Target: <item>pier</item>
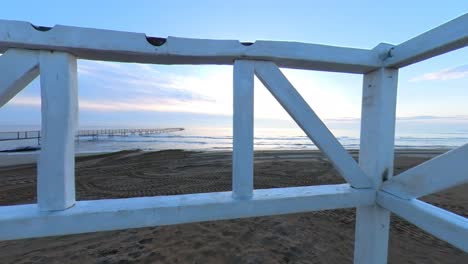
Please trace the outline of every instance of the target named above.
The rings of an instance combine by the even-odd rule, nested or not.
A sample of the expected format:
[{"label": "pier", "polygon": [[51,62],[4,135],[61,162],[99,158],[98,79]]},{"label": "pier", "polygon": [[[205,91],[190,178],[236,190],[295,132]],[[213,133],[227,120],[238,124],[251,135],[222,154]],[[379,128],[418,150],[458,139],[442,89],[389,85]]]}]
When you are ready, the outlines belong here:
[{"label": "pier", "polygon": [[109,129],[87,130],[79,130],[76,135],[76,139],[83,137],[91,137],[97,140],[101,136],[107,136],[112,137],[116,136],[143,135],[152,135],[156,134],[176,132],[185,130],[182,128],[147,128],[145,129]]},{"label": "pier", "polygon": [[[83,137],[92,137],[93,140],[98,140],[100,136],[107,136],[111,137],[118,136],[141,135],[152,135],[164,133],[168,133],[182,131],[185,129],[183,128],[136,128],[132,129],[107,129],[85,130],[78,130],[76,134],[76,141]],[[0,141],[24,140],[33,139],[37,139],[40,145],[41,131],[37,130],[35,131],[24,131],[4,132],[0,132]]]}]

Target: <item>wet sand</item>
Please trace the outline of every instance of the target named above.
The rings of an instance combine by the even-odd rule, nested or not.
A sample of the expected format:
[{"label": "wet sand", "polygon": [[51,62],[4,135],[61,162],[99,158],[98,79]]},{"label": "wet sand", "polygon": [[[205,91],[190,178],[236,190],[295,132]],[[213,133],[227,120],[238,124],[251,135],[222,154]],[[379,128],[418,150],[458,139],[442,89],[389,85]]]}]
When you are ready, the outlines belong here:
[{"label": "wet sand", "polygon": [[[0,263],[352,263],[354,237],[355,209],[343,209],[298,214],[178,225],[64,236],[0,242]],[[82,200],[226,191],[231,190],[231,154],[226,152],[190,152],[173,150],[158,152],[125,151],[116,153],[77,158],[76,171],[77,199]],[[268,188],[345,183],[328,162],[316,151],[262,151],[255,154],[255,188]],[[463,252],[432,236],[396,216],[392,216],[389,253],[389,263],[468,263],[468,254]],[[34,203],[36,198],[35,163],[0,167],[0,205]],[[425,201],[463,216],[468,217],[468,186],[464,185],[425,197]],[[399,152],[396,157],[395,168],[396,174],[427,160],[442,151],[408,150]]]}]

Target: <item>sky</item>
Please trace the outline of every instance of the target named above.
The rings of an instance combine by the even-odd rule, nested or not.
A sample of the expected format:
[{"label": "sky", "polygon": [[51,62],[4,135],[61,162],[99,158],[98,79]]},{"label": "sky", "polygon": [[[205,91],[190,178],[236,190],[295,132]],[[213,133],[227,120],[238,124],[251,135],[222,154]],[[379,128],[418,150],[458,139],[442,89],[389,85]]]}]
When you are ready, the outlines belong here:
[{"label": "sky", "polygon": [[[371,49],[380,43],[398,44],[468,12],[468,1],[252,1],[137,1],[16,1],[3,2],[0,11],[0,19],[28,21],[36,25],[53,26],[57,24],[145,33],[149,36],[165,37],[169,36],[216,39],[235,39],[251,42],[259,40],[295,41],[349,47]],[[147,127],[192,126],[232,126],[232,66],[170,66],[78,60],[78,73],[80,114],[80,127],[118,127],[141,126]],[[448,122],[468,124],[468,49],[465,48],[400,69],[397,115],[401,122],[419,122],[440,125]],[[283,69],[284,73],[316,113],[327,122],[345,122],[360,118],[361,105],[362,75]],[[35,80],[0,110],[0,126],[31,125],[40,125],[40,93],[39,80]],[[291,125],[291,119],[264,87],[256,79],[255,86],[255,109],[256,125],[268,127]]]}]

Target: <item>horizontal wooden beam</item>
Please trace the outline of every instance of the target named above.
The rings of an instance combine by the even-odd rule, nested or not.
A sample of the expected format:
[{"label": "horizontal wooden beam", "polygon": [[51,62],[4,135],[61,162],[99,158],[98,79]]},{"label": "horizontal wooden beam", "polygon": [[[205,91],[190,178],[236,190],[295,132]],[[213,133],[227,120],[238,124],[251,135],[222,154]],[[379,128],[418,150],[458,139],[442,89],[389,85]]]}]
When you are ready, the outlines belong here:
[{"label": "horizontal wooden beam", "polygon": [[356,73],[364,73],[381,67],[382,61],[374,50],[347,48],[294,42],[260,41],[253,43],[242,43],[236,40],[214,40],[179,38],[175,37],[161,38],[147,37],[145,34],[57,25],[52,28],[36,27],[27,22],[18,21],[0,20],[0,53],[9,48],[18,48],[40,50],[54,50],[67,52],[83,59],[126,62],[165,64],[219,64],[232,65],[236,59],[257,60],[266,60],[273,61],[281,67],[303,69]]},{"label": "horizontal wooden beam", "polygon": [[430,160],[408,170],[394,177],[382,185],[382,189],[399,197],[407,199],[415,198],[447,189],[464,183],[468,183],[468,165],[467,161],[468,155],[468,144],[436,157]]},{"label": "horizontal wooden beam", "polygon": [[71,208],[61,211],[40,211],[36,204],[26,205],[6,206],[0,207],[0,240],[5,240],[92,232],[165,225],[239,218],[284,214],[370,205],[375,203],[375,190],[365,189],[356,190],[346,184],[339,185],[328,185],[255,190],[252,199],[246,200],[233,199],[231,192],[225,192],[183,195],[87,201],[79,201]]},{"label": "horizontal wooden beam", "polygon": [[38,52],[18,49],[8,49],[0,58],[0,108],[9,101],[39,75],[39,65]]},{"label": "horizontal wooden beam", "polygon": [[385,66],[399,68],[445,53],[464,47],[468,45],[468,14],[465,14],[438,27],[433,29],[392,48],[390,51],[389,56],[385,61]]},{"label": "horizontal wooden beam", "polygon": [[306,134],[331,162],[340,174],[355,188],[368,188],[372,186],[371,180],[362,170],[351,156],[344,148],[315,113],[275,64],[271,62],[255,62],[255,73],[260,80],[282,106]]},{"label": "horizontal wooden beam", "polygon": [[458,215],[434,206],[416,199],[407,200],[399,198],[391,194],[381,191],[379,191],[377,195],[377,203],[381,206],[389,210],[412,223],[429,233],[449,243],[466,252],[468,252],[468,219]]}]

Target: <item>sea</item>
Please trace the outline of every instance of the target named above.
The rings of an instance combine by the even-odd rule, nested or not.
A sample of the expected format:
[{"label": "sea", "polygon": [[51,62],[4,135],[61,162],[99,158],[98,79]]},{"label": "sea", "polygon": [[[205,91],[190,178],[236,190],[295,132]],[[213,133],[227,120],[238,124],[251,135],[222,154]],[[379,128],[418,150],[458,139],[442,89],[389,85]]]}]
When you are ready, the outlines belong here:
[{"label": "sea", "polygon": [[[177,149],[203,151],[227,151],[232,150],[232,127],[222,127],[202,128],[190,127],[183,130],[183,131],[150,135],[106,136],[101,136],[97,139],[90,137],[82,137],[75,142],[76,151],[81,153],[108,152],[139,149],[145,151],[154,151],[172,149]],[[468,126],[462,126],[458,128],[440,126],[430,129],[401,128],[397,126],[395,138],[395,148],[400,149],[417,149],[454,148],[468,143]],[[254,150],[312,150],[317,149],[316,145],[298,128],[256,128],[254,134]],[[346,127],[331,127],[331,131],[342,145],[347,149],[359,149],[360,135],[359,127],[353,126]],[[0,151],[31,147],[38,147],[38,139],[29,140],[0,141]],[[24,127],[20,128],[2,127],[0,131],[25,131]],[[28,130],[34,130],[30,126]]]}]

